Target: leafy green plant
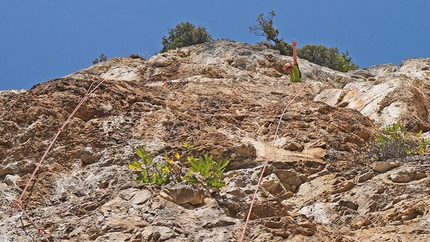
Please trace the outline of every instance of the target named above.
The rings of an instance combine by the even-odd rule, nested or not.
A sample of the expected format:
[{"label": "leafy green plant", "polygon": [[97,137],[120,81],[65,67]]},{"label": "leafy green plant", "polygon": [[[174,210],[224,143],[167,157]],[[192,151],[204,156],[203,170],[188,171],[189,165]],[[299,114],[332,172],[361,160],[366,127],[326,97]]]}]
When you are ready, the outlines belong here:
[{"label": "leafy green plant", "polygon": [[187,149],[191,149],[195,146],[193,144],[186,142],[184,142],[183,145],[184,148]]},{"label": "leafy green plant", "polygon": [[[228,164],[230,160],[222,161],[214,161],[211,154],[210,156],[207,152],[203,157],[196,158],[192,156],[187,157],[190,164],[190,168],[185,168],[179,161],[180,157],[181,157],[179,153],[175,153],[174,157],[170,157],[166,154],[163,161],[156,161],[147,151],[140,147],[139,146],[136,150],[139,160],[134,161],[128,165],[130,169],[137,172],[136,182],[149,183],[160,185],[165,185],[171,183],[171,182],[176,183],[186,180],[196,185],[201,184],[218,190],[226,184],[222,180],[224,174],[225,168]],[[187,149],[193,148],[192,144],[186,142],[182,145]],[[188,174],[184,171],[189,169]],[[174,158],[178,159],[175,162]]]},{"label": "leafy green plant", "polygon": [[[164,162],[158,162],[153,159],[147,151],[140,147],[138,147],[136,152],[140,160],[136,160],[127,166],[133,170],[138,172],[137,176],[135,180],[137,182],[148,183],[152,183],[158,185],[165,185],[172,182],[181,182],[180,167],[173,163],[173,158],[169,158],[166,154],[164,158]],[[180,156],[178,153],[176,157]]]},{"label": "leafy green plant", "polygon": [[217,162],[213,160],[212,156],[206,153],[202,158],[201,156],[197,159],[192,156],[188,157],[188,161],[191,165],[190,170],[184,178],[184,180],[187,180],[194,184],[203,183],[210,187],[217,189],[222,188],[225,184],[222,179],[225,169],[229,162],[229,160],[222,161],[222,160]]}]

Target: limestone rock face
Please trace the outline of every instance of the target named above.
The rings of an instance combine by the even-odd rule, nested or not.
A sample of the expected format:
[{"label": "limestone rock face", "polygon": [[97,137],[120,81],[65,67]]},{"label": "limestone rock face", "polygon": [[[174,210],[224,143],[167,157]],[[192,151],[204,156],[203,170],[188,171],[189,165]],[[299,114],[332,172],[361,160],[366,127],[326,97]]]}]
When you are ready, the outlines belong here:
[{"label": "limestone rock face", "polygon": [[407,59],[402,62],[400,67],[393,65],[380,65],[365,69],[356,71],[349,73],[353,80],[341,88],[332,88],[324,90],[313,99],[316,101],[322,101],[332,106],[345,107],[352,108],[359,111],[364,115],[374,120],[378,126],[387,126],[399,121],[405,124],[408,128],[417,132],[421,130],[428,131],[430,126],[430,119],[428,107],[430,90],[429,84],[430,78],[430,58],[425,59]]},{"label": "limestone rock face", "polygon": [[[0,241],[22,241],[41,240],[35,228],[12,206],[54,136],[94,81],[105,80],[96,92],[89,97],[60,135],[24,197],[22,204],[35,223],[44,229],[50,241],[238,241],[264,164],[268,161],[250,218],[244,241],[372,241],[379,241],[394,237],[399,240],[430,241],[429,193],[429,156],[422,155],[408,161],[387,161],[363,167],[356,164],[355,154],[370,142],[381,126],[399,121],[406,122],[409,131],[428,130],[428,101],[429,59],[406,59],[401,66],[383,65],[347,73],[340,73],[299,59],[305,83],[291,83],[282,72],[283,63],[293,60],[263,46],[223,41],[218,41],[179,49],[156,55],[150,59],[114,58],[61,78],[39,84],[27,91],[0,91]],[[225,186],[218,193],[184,182],[161,187],[133,182],[135,174],[126,166],[137,158],[135,150],[139,145],[155,156],[182,154],[180,162],[187,166],[187,155],[200,156],[207,152],[213,155],[214,160],[230,160],[224,178]],[[184,149],[183,142],[194,144],[192,149]],[[300,95],[286,108],[294,96],[301,91]]]}]

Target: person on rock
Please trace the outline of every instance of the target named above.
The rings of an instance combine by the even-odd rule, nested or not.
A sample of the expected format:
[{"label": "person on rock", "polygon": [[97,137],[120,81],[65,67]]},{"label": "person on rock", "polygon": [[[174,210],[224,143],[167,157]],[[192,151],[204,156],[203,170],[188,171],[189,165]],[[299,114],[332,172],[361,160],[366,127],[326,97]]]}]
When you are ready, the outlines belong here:
[{"label": "person on rock", "polygon": [[296,48],[297,42],[296,40],[293,40],[291,45],[293,49],[293,58],[294,64],[288,63],[285,64],[283,69],[289,76],[290,74],[290,82],[302,82],[301,72],[300,71],[297,60],[297,52]]}]

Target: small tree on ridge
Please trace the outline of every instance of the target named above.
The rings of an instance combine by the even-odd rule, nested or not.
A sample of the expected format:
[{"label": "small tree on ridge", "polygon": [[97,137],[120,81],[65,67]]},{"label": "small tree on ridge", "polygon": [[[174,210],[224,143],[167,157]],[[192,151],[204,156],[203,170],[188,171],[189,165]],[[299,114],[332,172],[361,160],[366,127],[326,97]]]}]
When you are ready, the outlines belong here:
[{"label": "small tree on ridge", "polygon": [[169,50],[202,43],[209,42],[213,40],[211,36],[204,27],[198,26],[198,27],[188,22],[183,22],[179,24],[174,28],[168,31],[168,36],[162,36],[162,43],[163,47],[160,53],[166,52]]},{"label": "small tree on ridge", "polygon": [[292,55],[292,47],[281,38],[280,40],[278,37],[279,32],[273,25],[273,18],[277,15],[272,10],[267,18],[262,14],[258,15],[257,19],[256,20],[257,24],[253,24],[255,25],[249,27],[249,31],[253,33],[258,36],[262,36],[266,37],[266,41],[270,42],[271,41],[275,43],[273,47],[271,48],[278,50],[279,50],[282,55]]}]

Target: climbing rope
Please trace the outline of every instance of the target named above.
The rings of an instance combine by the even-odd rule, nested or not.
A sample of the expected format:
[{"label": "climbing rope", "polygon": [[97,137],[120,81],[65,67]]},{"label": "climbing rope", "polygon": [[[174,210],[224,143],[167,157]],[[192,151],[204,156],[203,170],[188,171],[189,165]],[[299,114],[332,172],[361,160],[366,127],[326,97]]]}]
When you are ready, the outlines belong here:
[{"label": "climbing rope", "polygon": [[253,206],[255,202],[259,187],[261,182],[266,168],[269,161],[274,148],[274,144],[278,133],[281,121],[284,115],[288,108],[297,97],[301,95],[302,91],[307,87],[310,82],[306,82],[305,84],[300,90],[287,104],[283,110],[282,114],[280,115],[274,136],[272,144],[263,167],[257,184],[255,190],[253,197],[247,216],[244,226],[242,234],[240,240],[240,242],[244,242],[243,241],[245,234],[249,221]]},{"label": "climbing rope", "polygon": [[33,226],[37,229],[39,234],[42,234],[45,240],[49,242],[49,239],[47,238],[45,230],[37,226],[35,223],[27,213],[21,203],[25,193],[29,187],[37,172],[41,166],[44,160],[53,146],[55,142],[68,123],[69,123],[75,114],[85,101],[87,99],[92,95],[105,80],[104,79],[100,81],[93,82],[88,90],[64,123],[58,130],[58,131],[55,135],[51,140],[48,147],[44,153],[26,184],[19,197],[12,206],[14,207],[18,207],[27,218]]}]

